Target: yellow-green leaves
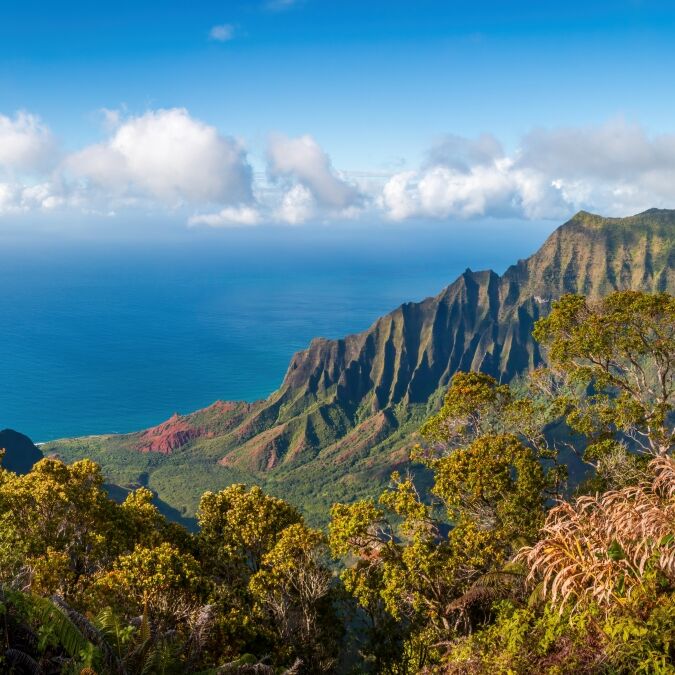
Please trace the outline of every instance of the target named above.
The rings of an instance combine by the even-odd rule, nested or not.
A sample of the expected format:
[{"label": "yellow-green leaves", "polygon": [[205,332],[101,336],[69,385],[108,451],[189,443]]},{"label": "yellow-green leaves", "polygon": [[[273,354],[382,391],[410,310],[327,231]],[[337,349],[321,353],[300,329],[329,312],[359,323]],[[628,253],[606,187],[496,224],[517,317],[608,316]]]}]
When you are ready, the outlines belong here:
[{"label": "yellow-green leaves", "polygon": [[558,374],[571,382],[590,389],[589,396],[572,403],[567,420],[574,430],[600,440],[619,431],[631,437],[634,443],[653,454],[666,454],[671,452],[675,438],[672,420],[675,398],[675,298],[667,293],[649,294],[633,291],[614,292],[596,303],[590,303],[583,296],[567,295],[556,302],[550,315],[537,322],[532,335],[546,347],[551,366]]},{"label": "yellow-green leaves", "polygon": [[435,485],[432,491],[442,499],[449,509],[452,519],[469,518],[474,521],[477,527],[493,531],[495,538],[509,540],[517,535],[524,538],[533,537],[542,521],[545,489],[547,484],[543,469],[534,452],[512,436],[482,436],[466,448],[459,449],[436,463]]},{"label": "yellow-green leaves", "polygon": [[377,508],[373,500],[362,500],[351,504],[334,504],[331,510],[331,521],[329,527],[331,550],[334,556],[341,557],[349,554],[360,555],[368,555],[376,553],[381,547],[383,543],[391,538],[389,526],[384,520],[384,514],[382,510]]},{"label": "yellow-green leaves", "polygon": [[244,567],[248,570],[245,575],[255,573],[260,567],[263,556],[274,547],[282,531],[287,527],[302,520],[297,510],[282,500],[265,494],[256,486],[247,489],[243,484],[235,484],[218,493],[207,492],[202,496],[198,515],[200,527],[199,542],[203,555],[225,578],[240,577]]},{"label": "yellow-green leaves", "polygon": [[471,440],[482,434],[495,432],[500,426],[499,414],[512,400],[512,393],[508,386],[498,384],[494,378],[483,373],[467,372],[458,372],[453,376],[451,384],[446,394],[441,410],[424,424],[420,431],[422,435],[429,443],[440,443],[453,447]]},{"label": "yellow-green leaves", "polygon": [[199,564],[194,557],[166,542],[154,547],[137,546],[133,552],[123,555],[116,559],[111,570],[97,576],[90,591],[99,606],[111,606],[128,617],[139,616],[146,609],[153,620],[166,622],[173,611],[180,605],[185,612],[196,609],[201,595],[203,598],[204,582]]}]

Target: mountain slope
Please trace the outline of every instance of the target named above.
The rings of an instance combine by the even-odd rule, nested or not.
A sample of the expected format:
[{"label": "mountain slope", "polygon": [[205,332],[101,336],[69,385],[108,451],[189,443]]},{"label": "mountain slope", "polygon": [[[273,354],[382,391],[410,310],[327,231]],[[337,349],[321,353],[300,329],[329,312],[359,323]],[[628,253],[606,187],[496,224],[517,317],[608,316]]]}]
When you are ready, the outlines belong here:
[{"label": "mountain slope", "polygon": [[293,356],[281,387],[266,400],[251,404],[219,402],[199,412],[173,418],[153,429],[133,434],[57,441],[45,448],[69,459],[87,455],[102,463],[110,479],[123,484],[144,483],[157,490],[163,499],[186,514],[193,513],[202,490],[219,488],[233,481],[259,482],[271,491],[289,498],[318,519],[328,503],[376,492],[393,467],[405,463],[410,436],[439,399],[453,374],[459,370],[482,370],[505,382],[541,362],[541,355],[530,334],[535,321],[550,310],[551,301],[570,291],[598,297],[616,289],[630,288],[650,291],[675,290],[675,211],[653,210],[628,218],[603,218],[582,211],[555,231],[532,257],[517,263],[500,276],[491,271],[467,271],[438,295],[418,303],[407,303],[377,320],[368,330],[338,340],[314,339],[307,349]]}]

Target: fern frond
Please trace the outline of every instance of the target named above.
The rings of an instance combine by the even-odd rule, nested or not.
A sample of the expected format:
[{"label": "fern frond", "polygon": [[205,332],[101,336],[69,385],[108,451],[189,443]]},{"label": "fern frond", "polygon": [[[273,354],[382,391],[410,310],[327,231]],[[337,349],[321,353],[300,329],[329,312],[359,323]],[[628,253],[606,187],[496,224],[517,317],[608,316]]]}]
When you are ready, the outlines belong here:
[{"label": "fern frond", "polygon": [[531,608],[537,607],[545,598],[545,592],[544,583],[540,580],[534,587],[528,598],[528,607]]},{"label": "fern frond", "polygon": [[22,651],[17,649],[10,648],[5,651],[5,660],[10,669],[18,668],[22,672],[28,673],[32,675],[41,675],[43,671],[38,661],[29,655]]},{"label": "fern frond", "polygon": [[59,643],[70,657],[74,657],[88,650],[90,644],[79,629],[65,613],[47,599],[36,596],[30,596],[29,601],[33,614],[39,623],[48,627],[53,631]]},{"label": "fern frond", "polygon": [[81,614],[72,608],[59,596],[52,596],[52,601],[70,620],[80,631],[87,640],[100,650],[105,663],[112,673],[119,675],[126,675],[126,670],[121,662],[104,636],[93,623]]},{"label": "fern frond", "polygon": [[123,648],[123,641],[122,637],[123,627],[121,620],[111,607],[104,607],[95,618],[94,623],[102,634],[105,635],[108,641],[113,641],[116,649],[117,655],[121,657]]}]

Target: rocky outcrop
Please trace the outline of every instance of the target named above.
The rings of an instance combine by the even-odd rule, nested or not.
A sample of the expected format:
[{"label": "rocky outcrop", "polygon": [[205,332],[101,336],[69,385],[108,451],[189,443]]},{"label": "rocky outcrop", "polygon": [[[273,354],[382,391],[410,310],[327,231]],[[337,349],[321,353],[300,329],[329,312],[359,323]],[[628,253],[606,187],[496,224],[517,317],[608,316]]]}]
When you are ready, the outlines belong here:
[{"label": "rocky outcrop", "polygon": [[33,465],[42,459],[43,455],[39,448],[33,444],[29,437],[10,429],[0,430],[0,450],[4,450],[4,455],[2,459],[2,465],[4,468],[19,474],[23,474],[27,473],[32,469]]},{"label": "rocky outcrop", "polygon": [[505,382],[542,362],[542,356],[530,333],[536,320],[550,311],[551,302],[565,293],[582,293],[595,299],[613,290],[629,288],[650,291],[675,288],[674,252],[675,212],[654,210],[626,219],[607,219],[581,212],[553,233],[537,253],[509,268],[502,277],[491,271],[474,272],[469,269],[438,295],[418,303],[407,303],[377,321],[366,331],[337,340],[316,339],[292,358],[284,382],[274,400],[284,420],[300,413],[316,401],[336,402],[346,410],[360,410],[366,414],[404,404],[425,402],[440,387],[445,387],[454,373],[460,370],[481,370]]},{"label": "rocky outcrop", "polygon": [[175,413],[170,419],[159,425],[145,431],[140,434],[138,451],[143,452],[156,452],[168,454],[175,450],[204,435],[208,435],[209,432],[203,432],[191,426],[186,420]]},{"label": "rocky outcrop", "polygon": [[163,454],[169,454],[183,447],[200,438],[211,438],[220,433],[225,433],[238,425],[255,409],[255,405],[244,402],[232,402],[218,401],[208,407],[185,416],[181,416],[177,413],[163,423],[134,435],[136,447],[140,452],[155,452]]}]

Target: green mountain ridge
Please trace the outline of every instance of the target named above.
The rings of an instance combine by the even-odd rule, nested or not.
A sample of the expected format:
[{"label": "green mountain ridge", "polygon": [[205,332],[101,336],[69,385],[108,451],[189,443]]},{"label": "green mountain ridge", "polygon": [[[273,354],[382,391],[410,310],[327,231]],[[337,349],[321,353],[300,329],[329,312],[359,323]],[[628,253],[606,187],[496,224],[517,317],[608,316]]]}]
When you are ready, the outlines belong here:
[{"label": "green mountain ridge", "polygon": [[629,218],[605,218],[582,211],[557,229],[534,255],[513,265],[501,276],[492,271],[466,271],[438,295],[416,303],[406,303],[376,321],[368,330],[336,340],[315,338],[306,349],[293,355],[281,387],[263,402],[221,402],[187,415],[177,415],[155,428],[136,433],[60,440],[46,445],[43,449],[69,460],[87,456],[102,464],[109,480],[121,485],[147,484],[169,505],[185,515],[193,515],[202,491],[219,489],[232,482],[256,483],[302,507],[310,518],[321,522],[330,503],[377,493],[393,468],[407,464],[407,449],[421,420],[436,406],[455,371],[482,370],[505,382],[542,363],[542,355],[530,334],[535,321],[549,311],[553,300],[570,291],[597,298],[615,289],[655,291],[675,290],[675,211],[653,209]]}]

